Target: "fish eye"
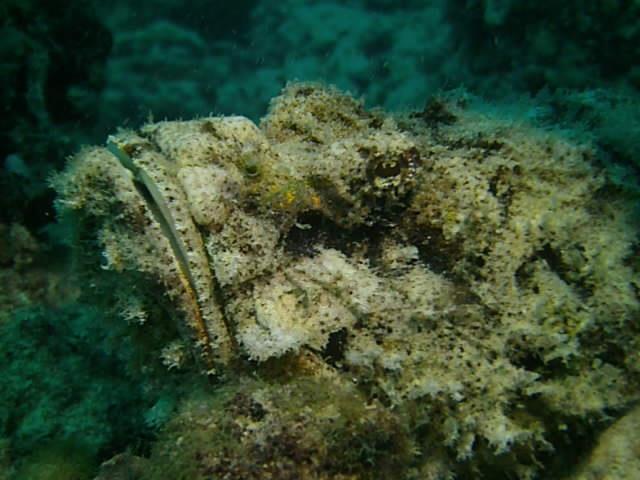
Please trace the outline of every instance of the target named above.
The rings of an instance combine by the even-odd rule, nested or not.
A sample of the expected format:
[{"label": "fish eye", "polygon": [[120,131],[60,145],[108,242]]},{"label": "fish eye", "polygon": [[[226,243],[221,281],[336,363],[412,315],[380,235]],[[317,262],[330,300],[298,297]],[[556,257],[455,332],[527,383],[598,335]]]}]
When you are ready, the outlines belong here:
[{"label": "fish eye", "polygon": [[245,175],[250,178],[254,178],[260,175],[260,165],[259,160],[255,157],[251,155],[246,155],[243,161],[243,170]]}]

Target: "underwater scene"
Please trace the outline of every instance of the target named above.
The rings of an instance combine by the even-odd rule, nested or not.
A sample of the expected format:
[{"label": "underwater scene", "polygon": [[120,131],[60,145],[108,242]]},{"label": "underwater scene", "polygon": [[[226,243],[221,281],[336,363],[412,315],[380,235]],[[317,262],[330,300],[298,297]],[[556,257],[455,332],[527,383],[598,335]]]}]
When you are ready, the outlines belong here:
[{"label": "underwater scene", "polygon": [[350,1],[4,0],[0,3],[0,133],[0,480],[640,480],[640,0],[354,0]]}]

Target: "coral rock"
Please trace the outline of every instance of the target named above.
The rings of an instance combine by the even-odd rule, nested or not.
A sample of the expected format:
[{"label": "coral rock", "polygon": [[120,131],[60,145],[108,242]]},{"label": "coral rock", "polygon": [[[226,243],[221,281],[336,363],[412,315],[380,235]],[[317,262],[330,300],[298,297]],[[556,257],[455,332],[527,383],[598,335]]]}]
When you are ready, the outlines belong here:
[{"label": "coral rock", "polygon": [[[61,211],[74,219],[84,265],[103,265],[89,271],[95,285],[119,292],[114,298],[130,298],[128,305],[163,305],[144,324],[173,322],[205,369],[230,379],[243,377],[247,365],[267,376],[284,370],[295,377],[303,372],[325,377],[328,390],[355,384],[361,397],[395,418],[392,422],[416,454],[400,454],[409,469],[428,476],[504,472],[529,479],[587,424],[621,410],[638,397],[639,304],[637,262],[631,262],[639,238],[632,202],[619,195],[595,162],[596,151],[562,136],[465,110],[454,101],[443,101],[444,122],[424,114],[398,117],[367,110],[350,96],[312,84],[288,85],[259,126],[240,116],[154,123],[113,136],[107,146],[83,149],[55,181]],[[208,464],[224,470],[220,452],[200,453]]]}]

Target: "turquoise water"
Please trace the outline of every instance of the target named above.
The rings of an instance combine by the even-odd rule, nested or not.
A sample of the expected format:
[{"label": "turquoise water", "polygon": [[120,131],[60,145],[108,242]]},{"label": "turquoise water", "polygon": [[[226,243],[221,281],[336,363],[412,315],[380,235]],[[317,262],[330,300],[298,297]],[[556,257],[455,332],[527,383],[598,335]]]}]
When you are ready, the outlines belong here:
[{"label": "turquoise water", "polygon": [[[1,102],[0,253],[0,479],[225,478],[634,479],[640,470],[637,403],[640,392],[640,239],[638,235],[640,176],[640,4],[634,1],[530,2],[511,0],[208,1],[62,2],[7,0],[0,5]],[[211,301],[222,306],[235,360],[206,376],[182,317],[190,315],[157,268],[132,263],[122,245],[148,227],[131,219],[126,203],[87,219],[104,196],[117,195],[116,180],[125,177],[164,239],[189,292],[198,297],[190,242],[181,237],[183,223],[194,223],[212,271]],[[104,145],[109,135],[149,123],[242,115],[261,127],[265,137],[245,137],[203,121],[196,133],[179,123],[197,144],[203,131],[240,148],[211,153],[221,171],[181,171],[190,160],[160,173],[178,178],[188,206],[173,212],[156,172],[137,165],[136,141],[121,137],[111,158],[105,149],[101,178],[66,167],[69,158],[89,145]],[[245,290],[264,288],[248,272],[288,277],[287,299],[305,307],[339,297],[341,317],[319,334],[311,324],[300,341],[276,338],[276,326],[289,333],[315,312],[288,326],[283,311],[258,341],[277,345],[258,349],[239,313]],[[217,253],[227,247],[226,229],[242,216],[240,260],[222,273]],[[142,133],[170,163],[183,161],[173,137]],[[357,289],[380,281],[373,291],[399,294],[366,311]],[[297,90],[298,109],[274,101],[293,82],[308,82]],[[403,324],[405,339],[388,326],[409,303],[419,311]],[[316,273],[314,260],[330,258],[340,276]],[[427,305],[420,281],[428,274],[438,289]],[[269,164],[263,140],[285,160]],[[480,324],[477,344],[469,341],[472,319]],[[266,293],[250,307],[258,312],[270,298]],[[293,264],[308,276],[291,282]],[[125,164],[120,177],[108,169],[116,161]],[[442,380],[449,361],[456,380]],[[212,226],[213,211],[230,219]],[[500,294],[510,281],[516,293]],[[95,157],[79,154],[76,165]],[[406,360],[409,350],[424,360]],[[354,270],[352,283],[339,283]],[[148,264],[164,258],[156,251]]]}]

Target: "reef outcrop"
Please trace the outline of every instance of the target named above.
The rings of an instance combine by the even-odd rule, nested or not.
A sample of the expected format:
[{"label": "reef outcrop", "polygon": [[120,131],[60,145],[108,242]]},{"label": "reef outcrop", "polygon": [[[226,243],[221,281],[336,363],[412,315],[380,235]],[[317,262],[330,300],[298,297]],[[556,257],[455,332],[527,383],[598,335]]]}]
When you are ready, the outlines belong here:
[{"label": "reef outcrop", "polygon": [[171,369],[204,371],[219,384],[186,400],[152,452],[145,479],[166,471],[198,478],[473,478],[479,473],[532,478],[544,468],[551,475],[558,455],[566,454],[598,424],[638,399],[640,366],[638,228],[634,202],[614,188],[597,162],[597,151],[566,136],[469,110],[460,99],[434,99],[422,112],[396,116],[365,109],[361,102],[332,89],[312,84],[289,84],[259,126],[244,117],[214,117],[154,123],[112,135],[105,147],[85,147],[54,180],[60,212],[72,221],[79,262],[94,288],[87,295],[108,297],[115,313],[141,327],[175,330],[157,356]]}]

